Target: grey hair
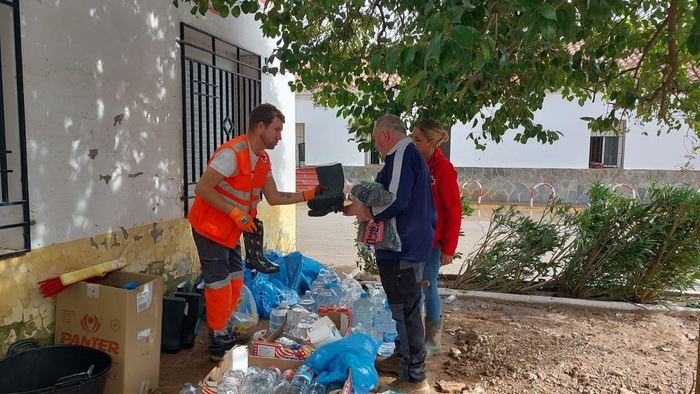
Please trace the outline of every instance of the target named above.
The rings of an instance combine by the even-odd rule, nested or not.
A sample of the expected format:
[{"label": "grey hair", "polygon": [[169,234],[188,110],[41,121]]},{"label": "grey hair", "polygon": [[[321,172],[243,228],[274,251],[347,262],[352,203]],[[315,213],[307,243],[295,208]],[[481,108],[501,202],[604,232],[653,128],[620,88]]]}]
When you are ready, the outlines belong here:
[{"label": "grey hair", "polygon": [[407,129],[404,123],[398,116],[391,114],[386,114],[377,119],[374,124],[374,128],[375,130],[381,127],[385,127],[391,131],[398,134],[407,135]]}]

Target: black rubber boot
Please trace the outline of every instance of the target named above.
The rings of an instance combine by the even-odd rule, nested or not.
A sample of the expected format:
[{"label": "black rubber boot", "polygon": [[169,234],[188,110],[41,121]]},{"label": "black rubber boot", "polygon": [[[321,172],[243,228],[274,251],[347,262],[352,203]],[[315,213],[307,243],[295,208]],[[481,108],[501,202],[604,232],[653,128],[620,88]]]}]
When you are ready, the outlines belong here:
[{"label": "black rubber boot", "polygon": [[185,316],[185,311],[187,304],[186,299],[179,297],[174,297],[164,296],[163,301],[162,326],[161,339],[161,351],[168,353],[177,353],[181,348],[181,333]]},{"label": "black rubber boot", "polygon": [[280,267],[276,264],[270,261],[264,256],[263,249],[263,240],[264,232],[263,223],[255,217],[254,222],[257,228],[255,232],[251,233],[243,232],[246,255],[245,261],[246,267],[251,270],[255,270],[260,273],[267,274],[272,274],[280,271]]},{"label": "black rubber boot", "polygon": [[180,339],[182,349],[183,348],[190,348],[194,347],[196,336],[199,329],[200,317],[201,317],[204,301],[201,295],[196,293],[182,292],[175,292],[173,296],[185,299],[187,304],[186,313],[183,321]]},{"label": "black rubber boot", "polygon": [[325,188],[320,194],[307,202],[307,206],[311,209],[308,213],[309,216],[324,216],[331,212],[338,212],[342,211],[345,199],[344,188],[345,183],[343,170],[341,164],[337,163],[332,165],[315,167],[319,184]]},{"label": "black rubber boot", "polygon": [[219,362],[223,357],[225,353],[233,347],[236,343],[236,339],[234,335],[227,329],[221,330],[221,332],[216,331],[209,329],[209,345],[210,359],[215,362]]}]

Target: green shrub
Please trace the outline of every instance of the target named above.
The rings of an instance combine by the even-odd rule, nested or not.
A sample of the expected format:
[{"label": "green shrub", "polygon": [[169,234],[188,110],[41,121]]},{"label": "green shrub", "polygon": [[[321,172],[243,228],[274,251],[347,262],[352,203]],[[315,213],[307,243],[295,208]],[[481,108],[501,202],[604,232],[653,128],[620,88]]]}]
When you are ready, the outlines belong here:
[{"label": "green shrub", "polygon": [[700,193],[685,187],[667,186],[649,188],[644,202],[617,194],[607,186],[594,184],[589,193],[591,207],[577,212],[559,201],[549,203],[542,219],[536,222],[512,209],[499,208],[494,213],[490,228],[480,244],[467,258],[455,286],[462,288],[522,292],[549,286],[563,296],[582,298],[599,298],[625,300],[645,303],[658,301],[670,290],[684,291],[700,278]]}]

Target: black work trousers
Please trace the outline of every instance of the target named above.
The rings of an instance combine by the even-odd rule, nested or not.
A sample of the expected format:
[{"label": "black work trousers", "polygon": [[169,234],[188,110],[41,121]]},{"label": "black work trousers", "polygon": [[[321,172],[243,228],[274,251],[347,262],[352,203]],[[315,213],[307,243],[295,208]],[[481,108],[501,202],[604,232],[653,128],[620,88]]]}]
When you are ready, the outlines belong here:
[{"label": "black work trousers", "polygon": [[380,279],[386,293],[388,302],[393,318],[397,324],[397,336],[395,354],[402,354],[402,380],[409,382],[419,382],[426,379],[425,368],[426,351],[425,346],[425,333],[420,313],[421,291],[420,283],[425,262],[379,260],[377,263],[380,275]]}]

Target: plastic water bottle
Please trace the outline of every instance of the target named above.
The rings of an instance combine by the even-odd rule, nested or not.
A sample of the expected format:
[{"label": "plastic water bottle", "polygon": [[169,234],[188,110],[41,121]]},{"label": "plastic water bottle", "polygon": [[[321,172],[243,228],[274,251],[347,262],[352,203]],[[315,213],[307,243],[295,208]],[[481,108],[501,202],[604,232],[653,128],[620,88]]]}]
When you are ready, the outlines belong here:
[{"label": "plastic water bottle", "polygon": [[325,394],[326,392],[326,388],[321,384],[317,381],[313,381],[315,382],[310,386],[306,392],[306,394]]},{"label": "plastic water bottle", "polygon": [[275,383],[280,375],[280,371],[276,368],[262,370],[257,367],[249,367],[245,382],[241,391],[242,394],[254,394],[267,393],[271,391]]},{"label": "plastic water bottle", "polygon": [[340,278],[335,271],[335,268],[332,268],[330,273],[326,280],[326,281],[332,285],[330,287],[333,293],[337,300],[334,305],[339,305],[344,296],[345,292],[342,285]]},{"label": "plastic water bottle", "polygon": [[317,310],[316,303],[316,302],[310,290],[307,290],[303,296],[301,298],[298,303],[298,305],[303,307],[309,311],[309,312],[313,312]]},{"label": "plastic water bottle", "polygon": [[318,307],[325,306],[330,306],[337,305],[338,303],[336,295],[332,289],[333,285],[329,282],[325,283],[325,284],[323,289],[319,291],[318,295],[316,298]]},{"label": "plastic water bottle", "polygon": [[240,394],[239,387],[232,383],[223,382],[217,385],[217,394]]},{"label": "plastic water bottle", "polygon": [[375,316],[375,320],[374,324],[377,337],[381,342],[378,351],[378,356],[385,357],[391,356],[394,352],[395,346],[394,342],[398,335],[396,328],[396,322],[393,320],[391,311],[388,303],[385,303]]},{"label": "plastic water bottle", "polygon": [[352,275],[346,275],[346,277],[343,281],[341,285],[344,295],[342,304],[350,306],[354,304],[359,298],[362,291],[363,291],[362,286]]},{"label": "plastic water bottle", "polygon": [[321,269],[316,279],[312,282],[311,289],[313,296],[317,295],[319,291],[323,289],[328,277],[329,273],[330,272],[326,269]]},{"label": "plastic water bottle", "polygon": [[291,386],[291,383],[295,375],[295,371],[292,369],[288,369],[283,373],[273,388],[272,391],[273,394],[286,394]]},{"label": "plastic water bottle", "polygon": [[375,319],[374,326],[377,333],[378,339],[385,343],[393,343],[397,336],[396,323],[393,319],[391,311],[388,304],[385,302],[380,311],[375,315]]},{"label": "plastic water bottle", "polygon": [[[222,383],[227,385],[226,388],[227,389],[226,394],[239,394],[245,380],[245,373],[240,370],[228,370],[223,373],[221,381]],[[217,388],[219,393],[222,393],[221,384]]]},{"label": "plastic water bottle", "polygon": [[361,325],[368,335],[372,336],[373,330],[374,308],[369,298],[368,293],[363,291],[360,296],[359,300],[353,305],[353,311],[352,309],[353,317],[352,326],[356,327]]},{"label": "plastic water bottle", "polygon": [[326,282],[332,282],[330,283],[340,284],[341,280],[336,271],[336,268],[332,266],[328,268],[328,273],[326,276]]},{"label": "plastic water bottle", "polygon": [[453,294],[452,294],[445,298],[444,302],[445,304],[449,304],[453,303],[456,299],[456,296]]},{"label": "plastic water bottle", "polygon": [[272,332],[276,331],[276,329],[284,324],[286,316],[288,309],[288,305],[286,301],[281,301],[278,307],[275,308],[271,311],[269,324],[270,326],[270,331]]},{"label": "plastic water bottle", "polygon": [[371,329],[371,327],[369,331],[362,323],[357,323],[359,324],[354,325],[351,332],[359,334],[364,334],[370,336],[372,336],[370,331]]},{"label": "plastic water bottle", "polygon": [[180,394],[197,394],[197,390],[194,388],[190,382],[186,382],[183,386],[179,393]]},{"label": "plastic water bottle", "polygon": [[305,394],[308,388],[311,383],[313,375],[313,370],[309,366],[305,365],[301,365],[296,371],[296,372],[287,393],[292,394]]},{"label": "plastic water bottle", "polygon": [[382,286],[378,286],[370,288],[369,292],[369,296],[372,303],[375,307],[375,310],[381,310],[383,306],[387,301],[386,294]]}]

